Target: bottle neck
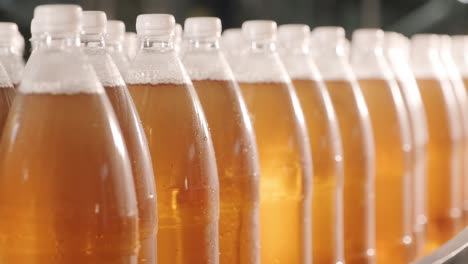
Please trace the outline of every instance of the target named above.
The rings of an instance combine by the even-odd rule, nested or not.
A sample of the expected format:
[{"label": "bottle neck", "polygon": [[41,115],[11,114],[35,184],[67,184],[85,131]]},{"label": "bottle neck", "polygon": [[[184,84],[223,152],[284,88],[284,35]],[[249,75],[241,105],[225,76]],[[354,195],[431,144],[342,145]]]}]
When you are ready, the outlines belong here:
[{"label": "bottle neck", "polygon": [[58,49],[60,50],[68,48],[76,48],[80,47],[80,35],[77,33],[69,33],[65,34],[45,34],[40,38],[36,40],[37,47],[35,48],[40,49]]},{"label": "bottle neck", "polygon": [[82,46],[86,49],[104,49],[106,46],[105,42],[105,38],[104,34],[85,34],[81,36],[81,40]]},{"label": "bottle neck", "polygon": [[220,37],[193,37],[185,39],[184,38],[183,45],[183,49],[186,51],[213,51],[218,50],[220,49],[219,38]]},{"label": "bottle neck", "polygon": [[276,52],[277,50],[276,42],[272,40],[252,40],[249,45],[248,47],[250,52],[259,52],[259,53],[263,52],[268,53],[272,52]]},{"label": "bottle neck", "polygon": [[139,50],[163,52],[174,50],[174,44],[173,37],[169,36],[149,36],[142,35],[138,36],[138,48]]}]

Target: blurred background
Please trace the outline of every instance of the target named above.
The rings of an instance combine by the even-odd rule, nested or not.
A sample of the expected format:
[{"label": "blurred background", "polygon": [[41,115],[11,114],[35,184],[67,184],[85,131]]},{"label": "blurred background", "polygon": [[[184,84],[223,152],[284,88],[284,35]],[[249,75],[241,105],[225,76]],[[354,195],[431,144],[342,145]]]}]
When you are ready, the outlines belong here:
[{"label": "blurred background", "polygon": [[143,13],[169,13],[175,15],[178,23],[182,23],[186,17],[195,16],[216,16],[222,19],[224,28],[239,27],[244,20],[253,19],[271,19],[276,21],[280,24],[289,23],[303,23],[313,26],[335,25],[344,27],[347,31],[348,37],[354,29],[362,27],[379,27],[385,30],[398,31],[408,36],[419,32],[454,34],[468,34],[468,0],[60,0],[0,0],[0,21],[9,21],[16,22],[24,36],[29,39],[30,35],[29,26],[34,7],[41,4],[54,3],[72,3],[81,5],[85,10],[101,10],[106,12],[109,19],[121,19],[127,24],[127,31],[134,31],[136,15]]}]

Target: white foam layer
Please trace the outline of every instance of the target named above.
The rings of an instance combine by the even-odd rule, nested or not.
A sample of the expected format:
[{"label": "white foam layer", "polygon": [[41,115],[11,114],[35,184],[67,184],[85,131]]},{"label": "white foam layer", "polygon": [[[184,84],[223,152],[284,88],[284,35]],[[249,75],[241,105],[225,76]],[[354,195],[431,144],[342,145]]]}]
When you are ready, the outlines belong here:
[{"label": "white foam layer", "polygon": [[0,64],[0,88],[12,88],[13,86],[11,82],[5,69],[1,63]]},{"label": "white foam layer", "polygon": [[246,52],[235,57],[230,55],[229,61],[235,77],[238,82],[254,83],[265,82],[274,82],[287,83],[291,82],[290,78],[279,56],[276,52],[269,53],[263,52],[252,53],[254,52]]},{"label": "white foam layer", "polygon": [[21,81],[23,74],[24,66],[24,62],[22,58],[19,54],[7,53],[9,54],[0,55],[0,60],[3,64],[6,71],[9,77],[11,82],[14,84],[19,84]]},{"label": "white foam layer", "polygon": [[337,56],[333,57],[326,57],[320,58],[316,56],[315,63],[318,69],[323,80],[331,81],[338,80],[355,80],[356,77],[350,66],[348,62],[345,58],[341,58]]},{"label": "white foam layer", "polygon": [[31,56],[26,66],[24,73],[24,77],[19,88],[19,92],[27,94],[56,94],[103,93],[104,90],[98,79],[92,66],[87,61],[83,53],[79,49],[76,48],[65,51],[50,50],[36,50]]},{"label": "white foam layer", "polygon": [[110,56],[110,55],[105,52],[105,50],[93,51],[87,51],[85,47],[85,52],[88,56],[88,60],[94,68],[94,69],[99,80],[104,87],[116,87],[126,85],[117,67]]},{"label": "white foam layer", "polygon": [[124,78],[127,84],[185,84],[190,83],[190,79],[174,50],[162,52],[147,51],[143,50],[143,51],[138,52],[135,58],[130,65],[127,75]]},{"label": "white foam layer", "polygon": [[394,79],[394,76],[382,52],[376,52],[378,53],[354,54],[352,55],[351,66],[355,74],[358,79],[385,79],[387,80]]},{"label": "white foam layer", "polygon": [[209,52],[205,51],[186,51],[182,56],[182,61],[184,65],[187,72],[192,80],[234,80],[234,76],[226,60],[221,52],[217,51],[213,51]]},{"label": "white foam layer", "polygon": [[311,60],[307,54],[281,54],[281,58],[288,73],[291,79],[312,80],[320,80],[321,78],[318,70]]}]

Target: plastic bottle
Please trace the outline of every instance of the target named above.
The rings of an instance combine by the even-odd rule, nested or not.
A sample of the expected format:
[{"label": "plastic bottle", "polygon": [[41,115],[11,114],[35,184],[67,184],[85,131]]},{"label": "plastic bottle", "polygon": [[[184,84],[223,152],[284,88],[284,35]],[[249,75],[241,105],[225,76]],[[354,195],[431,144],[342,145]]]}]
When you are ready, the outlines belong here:
[{"label": "plastic bottle", "polygon": [[345,263],[352,264],[375,263],[375,246],[374,181],[375,173],[374,164],[375,160],[374,143],[371,123],[367,106],[355,76],[350,67],[347,53],[345,52],[346,46],[344,29],[337,27],[318,27],[311,32],[310,47],[311,56],[317,67],[324,81],[332,101],[337,117],[340,128],[343,150],[344,180],[343,194],[344,224],[344,251]]},{"label": "plastic bottle", "polygon": [[403,35],[393,32],[385,32],[384,54],[395,76],[406,107],[410,122],[411,137],[413,144],[412,155],[412,172],[411,183],[413,196],[412,197],[412,216],[414,245],[416,257],[422,256],[425,242],[427,220],[426,213],[426,200],[427,146],[428,136],[426,115],[420,92],[415,78],[412,72],[409,62],[409,42]]},{"label": "plastic bottle", "polygon": [[235,80],[231,70],[219,48],[219,40],[221,33],[221,20],[214,17],[196,17],[186,19],[184,29],[184,48],[181,52],[181,58],[197,92],[204,110],[212,137],[217,161],[220,189],[220,223],[219,227],[220,263],[228,264],[249,263],[260,263],[259,216],[259,179],[260,175],[257,150],[254,133],[244,100],[241,95],[239,86]]},{"label": "plastic bottle", "polygon": [[159,14],[138,15],[136,25],[140,48],[130,66],[126,81],[140,116],[148,141],[153,163],[158,200],[158,264],[212,263],[217,264],[219,259],[218,238],[219,204],[219,187],[216,163],[212,141],[201,105],[190,80],[174,49],[173,43],[175,20],[172,15]]},{"label": "plastic bottle", "polygon": [[406,263],[414,258],[414,253],[412,233],[412,192],[410,183],[412,170],[411,152],[413,147],[410,131],[408,114],[397,83],[384,57],[383,48],[384,32],[377,29],[360,29],[353,32],[351,52],[351,64],[356,75],[369,110],[374,135],[376,160],[375,165],[376,173],[375,177],[376,249],[377,264],[390,263]]},{"label": "plastic bottle", "polygon": [[230,56],[230,63],[235,76],[238,81],[251,118],[256,136],[259,154],[261,175],[260,180],[260,223],[261,263],[269,264],[274,263],[311,263],[311,237],[310,228],[311,224],[312,162],[304,116],[299,101],[289,78],[276,50],[276,23],[272,21],[247,21],[242,26],[243,40],[251,45],[239,48],[244,50],[238,58]]},{"label": "plastic bottle", "polygon": [[105,49],[104,38],[106,31],[107,18],[104,12],[98,11],[83,11],[83,30],[81,38],[83,50],[87,56],[89,62],[93,67],[111,103],[122,131],[123,137],[129,153],[137,198],[139,217],[139,234],[140,248],[138,256],[140,264],[155,264],[156,258],[157,207],[153,168],[147,142],[139,116],[124,81],[112,59]]},{"label": "plastic bottle", "polygon": [[427,189],[427,238],[425,253],[431,252],[442,245],[457,233],[462,224],[462,198],[459,194],[462,182],[463,142],[462,125],[460,121],[461,117],[457,107],[455,95],[450,82],[440,60],[439,47],[440,43],[437,35],[414,35],[411,40],[411,66],[419,87],[426,113],[429,137],[428,146]]},{"label": "plastic bottle", "polygon": [[91,66],[87,62],[80,48],[81,8],[75,5],[43,5],[35,8],[34,18],[46,36],[26,65],[24,76],[12,106],[3,135],[0,151],[0,216],[0,261],[6,263],[111,263],[130,264],[135,263],[138,249],[138,215],[134,184],[127,151],[121,132],[109,101]]},{"label": "plastic bottle", "polygon": [[323,81],[314,63],[310,60],[309,49],[309,41],[310,29],[307,25],[292,24],[279,26],[278,43],[280,56],[291,79],[303,110],[307,126],[311,152],[314,158],[313,162],[314,174],[313,178],[312,215],[312,251],[313,263],[342,263],[343,259],[343,176],[342,147],[338,121],[330,97]]}]

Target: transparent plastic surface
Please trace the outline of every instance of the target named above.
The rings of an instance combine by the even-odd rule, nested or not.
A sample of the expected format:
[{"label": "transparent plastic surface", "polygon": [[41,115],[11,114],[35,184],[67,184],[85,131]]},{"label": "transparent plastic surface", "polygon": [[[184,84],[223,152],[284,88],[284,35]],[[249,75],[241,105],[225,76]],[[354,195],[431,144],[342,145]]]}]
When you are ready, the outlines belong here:
[{"label": "transparent plastic surface", "polygon": [[425,244],[426,228],[427,223],[426,210],[426,186],[427,146],[428,136],[426,116],[420,92],[419,93],[418,85],[409,64],[409,42],[404,36],[397,33],[390,32],[385,34],[385,48],[384,52],[390,67],[395,75],[406,108],[410,123],[411,137],[413,144],[411,156],[412,170],[411,184],[412,194],[412,219],[415,254],[415,258],[422,256]]},{"label": "transparent plastic surface", "polygon": [[182,60],[197,92],[205,114],[213,141],[216,156],[220,189],[220,216],[219,231],[220,263],[232,264],[249,263],[260,263],[259,190],[260,170],[254,132],[246,107],[238,86],[228,65],[219,49],[218,38],[215,33],[215,36],[195,37],[185,37],[182,53]]},{"label": "transparent plastic surface", "polygon": [[[451,38],[453,43],[452,48],[452,56],[461,75],[466,91],[468,92],[468,36],[455,36]],[[468,226],[468,181],[465,177],[464,182],[464,202],[463,206],[464,216],[464,220],[465,226]],[[465,169],[468,168],[468,166],[465,166]]]},{"label": "transparent plastic surface", "polygon": [[2,64],[0,64],[0,135],[2,135],[4,126],[11,106],[16,93],[16,92],[9,78],[7,73]]},{"label": "transparent plastic surface", "polygon": [[260,162],[260,223],[261,263],[311,263],[311,237],[310,228],[311,224],[312,164],[306,127],[302,110],[290,80],[275,50],[274,42],[260,43],[253,41],[251,47],[243,55],[230,60],[231,66],[238,81],[251,118],[256,136]]},{"label": "transparent plastic surface", "polygon": [[411,66],[417,81],[426,114],[429,138],[428,145],[427,192],[427,238],[425,253],[429,253],[440,246],[454,236],[461,227],[462,223],[461,211],[462,207],[462,198],[456,193],[460,193],[462,179],[463,137],[461,124],[455,96],[448,78],[441,67],[442,63],[439,56],[436,36],[426,35],[417,35],[412,39],[411,54]]},{"label": "transparent plastic surface", "polygon": [[139,239],[140,245],[138,257],[140,263],[155,263],[156,259],[156,244],[157,214],[156,193],[155,189],[153,168],[146,138],[138,114],[128,90],[117,68],[111,58],[106,52],[103,40],[103,34],[84,34],[82,37],[82,45],[89,62],[93,67],[99,80],[103,86],[113,108],[122,131],[123,137],[129,153],[136,191],[138,208],[139,232]]},{"label": "transparent plastic surface", "polygon": [[[462,128],[463,138],[463,158],[461,172],[462,176],[460,186],[458,189],[454,190],[454,195],[463,199],[463,204],[462,211],[458,213],[463,214],[465,210],[464,204],[468,204],[468,194],[464,195],[468,191],[463,188],[465,182],[468,181],[468,94],[466,90],[467,88],[462,78],[461,71],[457,66],[451,53],[452,45],[452,40],[450,36],[446,35],[442,35],[440,38],[440,57],[444,68],[452,86],[453,91],[455,95],[457,105],[460,116],[460,123]],[[461,226],[465,228],[465,225]]]},{"label": "transparent plastic surface", "polygon": [[[135,263],[138,250],[138,213],[134,187],[128,154],[116,119],[109,102],[91,67],[78,47],[79,41],[75,34],[50,35],[47,44],[36,50],[26,66],[24,77],[12,106],[3,135],[0,150],[0,215],[0,263],[48,263],[52,264],[79,263],[117,263],[126,264]],[[80,10],[77,6],[68,6],[67,9]]]},{"label": "transparent plastic surface", "polygon": [[400,90],[383,56],[381,43],[383,36],[383,32],[376,30],[363,30],[353,33],[353,41],[351,53],[351,64],[356,75],[369,110],[374,135],[376,160],[375,164],[376,174],[375,179],[376,251],[377,263],[406,263],[414,258],[414,252],[412,234],[411,204],[412,200],[410,183],[412,170],[411,157],[412,144],[408,117]]},{"label": "transparent plastic surface", "polygon": [[302,35],[301,25],[284,25],[279,28],[279,50],[282,60],[291,79],[305,116],[313,159],[313,166],[314,170],[313,181],[312,210],[312,255],[313,263],[335,263],[343,261],[343,210],[342,206],[343,200],[343,171],[341,138],[336,115],[329,95],[315,65],[310,59],[307,39],[309,34],[308,27],[304,28]]},{"label": "transparent plastic surface", "polygon": [[11,82],[15,88],[18,88],[22,78],[24,67],[23,52],[21,44],[18,39],[21,35],[16,24],[8,22],[0,22],[0,60],[2,64],[8,75]]},{"label": "transparent plastic surface", "polygon": [[209,133],[206,120],[196,93],[185,71],[174,50],[170,35],[155,36],[151,35],[139,35],[140,48],[130,66],[126,81],[141,119],[146,134],[153,163],[158,199],[158,229],[157,240],[158,264],[207,263],[218,263],[219,254],[218,245],[219,191],[216,163],[211,137]]},{"label": "transparent plastic surface", "polygon": [[343,188],[343,204],[344,220],[343,224],[344,234],[344,255],[345,263],[375,263],[375,227],[374,204],[374,144],[370,119],[368,109],[355,77],[350,68],[347,57],[343,51],[344,32],[341,28],[323,27],[315,29],[312,33],[311,55],[324,81],[334,107],[340,130],[343,150],[344,179]]}]

